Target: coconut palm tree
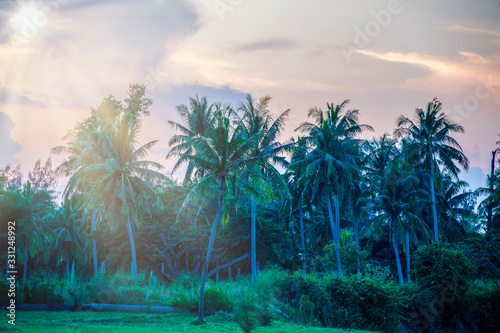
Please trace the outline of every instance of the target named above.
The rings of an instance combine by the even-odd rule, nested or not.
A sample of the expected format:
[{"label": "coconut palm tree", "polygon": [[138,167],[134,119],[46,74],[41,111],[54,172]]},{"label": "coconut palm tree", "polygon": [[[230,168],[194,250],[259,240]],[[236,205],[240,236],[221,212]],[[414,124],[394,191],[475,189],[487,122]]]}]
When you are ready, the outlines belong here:
[{"label": "coconut palm tree", "polygon": [[134,236],[134,229],[140,228],[142,219],[140,215],[141,209],[152,207],[151,203],[160,205],[160,200],[150,183],[162,179],[166,176],[158,171],[164,169],[162,165],[152,161],[143,160],[157,141],[151,141],[139,147],[137,140],[141,125],[141,116],[147,113],[147,108],[151,103],[150,99],[145,96],[145,87],[140,85],[131,85],[128,97],[123,104],[111,96],[104,100],[98,109],[93,110],[91,117],[78,126],[68,147],[55,147],[55,152],[70,152],[70,157],[61,165],[61,169],[73,173],[65,190],[65,197],[75,193],[85,192],[86,202],[95,207],[99,201],[102,215],[108,216],[110,221],[121,221],[126,226],[132,253],[132,274],[136,285],[138,286],[137,265]]},{"label": "coconut palm tree", "polygon": [[391,161],[387,166],[377,186],[377,193],[374,198],[366,200],[368,204],[366,207],[371,212],[373,217],[370,224],[365,229],[365,233],[376,236],[378,231],[383,230],[382,225],[389,224],[390,236],[393,246],[396,262],[399,283],[402,285],[404,281],[402,268],[399,253],[399,247],[400,241],[405,235],[407,268],[407,277],[409,283],[410,279],[410,234],[416,226],[420,230],[425,231],[425,226],[417,214],[416,207],[424,202],[419,198],[422,194],[418,188],[419,180],[413,173],[410,167],[402,157],[398,157]]},{"label": "coconut palm tree", "polygon": [[29,180],[24,185],[22,189],[13,189],[0,191],[0,203],[1,201],[0,221],[16,221],[16,236],[20,244],[15,247],[24,266],[23,275],[23,282],[27,282],[28,272],[28,264],[30,259],[40,252],[45,252],[48,246],[48,241],[52,238],[53,232],[48,226],[46,222],[46,218],[49,214],[50,210],[54,207],[54,192],[50,190],[33,187]]},{"label": "coconut palm tree", "polygon": [[[324,111],[316,107],[310,109],[308,115],[315,123],[304,122],[296,130],[307,134],[301,138],[310,149],[304,158],[295,162],[293,167],[305,169],[301,177],[306,187],[310,188],[311,197],[320,199],[327,206],[336,252],[338,274],[342,277],[342,270],[340,256],[340,223],[339,194],[342,184],[348,184],[355,173],[359,172],[357,161],[359,154],[355,136],[366,130],[373,130],[369,125],[359,124],[359,110],[344,110],[350,100],[346,100],[339,105],[327,104],[328,109]],[[336,209],[334,214],[332,206]]]},{"label": "coconut palm tree", "polygon": [[291,146],[291,159],[290,164],[286,171],[285,176],[287,180],[289,191],[292,195],[292,205],[298,207],[299,221],[300,242],[302,253],[303,268],[302,266],[304,278],[306,275],[307,263],[304,218],[304,205],[311,200],[305,199],[307,195],[303,183],[302,173],[305,170],[297,168],[296,162],[305,158],[307,151],[305,144],[299,137],[298,140],[292,139]]},{"label": "coconut palm tree", "polygon": [[243,112],[243,116],[238,128],[244,132],[248,138],[255,136],[257,137],[257,143],[250,152],[251,162],[246,164],[246,174],[250,178],[246,187],[251,196],[251,257],[252,279],[252,286],[255,287],[257,276],[256,247],[256,200],[262,199],[264,200],[269,199],[273,196],[277,196],[282,198],[287,195],[287,186],[284,179],[276,167],[286,168],[287,164],[286,160],[282,153],[286,147],[277,141],[279,136],[284,128],[284,124],[289,114],[289,109],[281,114],[275,119],[271,116],[268,108],[271,97],[267,96],[262,97],[255,105],[251,96],[247,94],[246,102],[240,105],[239,110]]},{"label": "coconut palm tree", "polygon": [[[190,144],[190,139],[204,134],[207,129],[211,128],[215,119],[213,113],[214,105],[208,103],[207,97],[200,98],[197,96],[194,98],[190,98],[190,108],[184,104],[176,106],[177,113],[181,119],[182,123],[172,121],[168,121],[172,127],[182,134],[173,135],[169,142],[169,146],[173,146],[169,153],[167,154],[167,158],[184,154],[189,155],[193,154],[193,148]],[[192,179],[193,171],[198,178],[202,178],[204,170],[195,170],[192,163],[188,163],[184,179],[184,183],[185,183]],[[177,170],[180,164],[176,164],[173,169],[173,171]],[[181,158],[177,161],[180,162]]]},{"label": "coconut palm tree", "polygon": [[410,140],[403,148],[407,152],[423,160],[424,166],[424,170],[428,173],[430,188],[430,195],[432,203],[433,227],[435,241],[439,243],[438,223],[438,219],[436,207],[436,202],[435,185],[436,177],[440,177],[440,164],[457,180],[459,169],[455,163],[459,164],[467,171],[469,167],[469,161],[459,144],[451,135],[453,133],[461,133],[465,131],[461,125],[451,122],[445,114],[441,111],[442,105],[436,97],[433,101],[428,103],[425,110],[417,108],[415,111],[414,121],[402,115],[397,119],[397,127],[395,134],[397,138],[406,137]]},{"label": "coconut palm tree", "polygon": [[238,172],[242,171],[244,163],[250,161],[250,153],[257,143],[258,139],[257,135],[249,137],[242,131],[231,126],[231,116],[233,111],[230,106],[223,108],[216,104],[215,119],[213,125],[205,131],[203,135],[187,138],[186,141],[194,148],[188,153],[179,151],[175,153],[180,158],[175,165],[190,164],[204,175],[193,187],[186,197],[179,214],[202,194],[211,194],[215,196],[217,201],[217,211],[211,227],[205,262],[203,268],[200,286],[198,316],[198,322],[203,323],[203,309],[205,284],[218,225],[222,219],[227,223],[229,216],[227,210],[226,203],[230,195],[230,183],[237,181]]}]

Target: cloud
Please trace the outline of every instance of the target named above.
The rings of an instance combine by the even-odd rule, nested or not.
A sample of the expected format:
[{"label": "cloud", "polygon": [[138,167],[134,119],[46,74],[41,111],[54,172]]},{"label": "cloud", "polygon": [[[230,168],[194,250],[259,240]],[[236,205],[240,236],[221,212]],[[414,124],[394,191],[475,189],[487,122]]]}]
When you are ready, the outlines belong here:
[{"label": "cloud", "polygon": [[291,39],[285,38],[271,38],[248,43],[242,44],[235,47],[233,49],[234,52],[247,52],[267,50],[284,50],[298,47],[302,44]]},{"label": "cloud", "polygon": [[15,162],[15,155],[21,148],[21,146],[11,138],[10,133],[14,126],[14,122],[12,120],[6,113],[0,112],[0,167],[4,166],[7,164]]},{"label": "cloud", "polygon": [[5,104],[6,104],[29,105],[39,107],[43,107],[46,105],[45,104],[38,101],[35,101],[25,96],[7,91],[6,89],[2,87],[1,82],[0,83],[0,105]]},{"label": "cloud", "polygon": [[[425,89],[435,93],[443,91],[448,94],[463,94],[467,95],[471,94],[471,88],[480,85],[486,85],[489,89],[494,91],[500,89],[500,52],[490,56],[485,56],[472,52],[458,51],[458,56],[452,57],[437,56],[428,54],[422,54],[415,52],[408,53],[392,52],[379,52],[359,49],[356,52],[363,55],[388,62],[402,63],[423,68],[428,70],[427,75],[420,76],[407,81],[407,85],[412,88]],[[500,103],[500,94],[493,94],[495,101]]]},{"label": "cloud", "polygon": [[465,32],[469,32],[485,34],[490,35],[496,37],[500,37],[500,31],[498,30],[482,28],[472,28],[459,25],[454,25],[450,28],[453,30]]}]

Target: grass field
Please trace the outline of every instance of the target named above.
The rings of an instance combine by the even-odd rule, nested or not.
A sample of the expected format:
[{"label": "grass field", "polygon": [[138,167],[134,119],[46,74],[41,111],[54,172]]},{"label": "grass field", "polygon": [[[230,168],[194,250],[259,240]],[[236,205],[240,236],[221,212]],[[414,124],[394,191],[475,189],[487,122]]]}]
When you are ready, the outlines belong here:
[{"label": "grass field", "polygon": [[[189,324],[197,318],[194,314],[177,313],[161,315],[157,314],[138,314],[110,312],[99,313],[95,312],[56,312],[34,311],[16,311],[16,326],[8,324],[7,310],[0,310],[0,332],[117,332],[121,333],[142,332],[152,333],[157,332],[230,332],[234,333],[243,332],[239,327],[228,315],[222,314],[206,317],[207,325],[197,326]],[[274,321],[271,326],[260,327],[252,332],[260,333],[290,333],[294,332],[307,333],[330,333],[353,332],[362,333],[362,331],[310,327],[279,321]]]}]

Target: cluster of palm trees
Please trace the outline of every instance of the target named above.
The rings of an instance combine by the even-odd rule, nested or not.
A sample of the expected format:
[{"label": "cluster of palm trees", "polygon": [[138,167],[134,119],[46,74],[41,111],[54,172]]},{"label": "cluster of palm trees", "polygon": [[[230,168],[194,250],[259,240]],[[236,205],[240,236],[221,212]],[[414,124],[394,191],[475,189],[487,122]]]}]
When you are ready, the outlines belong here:
[{"label": "cluster of palm trees", "polygon": [[[399,116],[393,135],[385,134],[378,139],[362,140],[360,134],[374,129],[360,122],[358,109],[348,109],[349,99],[338,105],[327,103],[325,110],[314,106],[308,113],[309,120],[296,129],[298,136],[286,142],[280,142],[290,110],[273,117],[269,107],[271,99],[267,95],[255,101],[250,95],[236,108],[218,103],[209,103],[206,97],[190,98],[190,105],[179,105],[176,110],[181,121],[168,123],[178,132],[168,141],[171,148],[166,158],[175,159],[173,172],[182,173],[183,185],[175,185],[162,171],[164,166],[144,159],[157,141],[139,145],[137,141],[143,117],[148,116],[152,101],[146,95],[144,85],[131,85],[127,98],[120,102],[110,95],[65,137],[67,144],[53,149],[53,153],[65,155],[65,159],[56,172],[69,178],[62,207],[56,207],[49,184],[53,178],[49,172],[40,172],[23,186],[3,168],[0,174],[0,221],[15,220],[24,227],[19,235],[25,264],[46,246],[56,250],[55,263],[65,262],[68,275],[70,258],[87,259],[86,249],[91,246],[94,275],[98,270],[97,230],[101,224],[113,232],[126,231],[131,251],[132,275],[138,285],[136,240],[162,257],[166,251],[179,258],[178,248],[185,256],[186,268],[200,246],[189,247],[189,241],[202,243],[206,250],[202,261],[198,320],[203,321],[204,285],[214,261],[222,260],[215,247],[222,242],[217,236],[237,221],[247,220],[250,231],[251,274],[253,286],[257,282],[258,251],[263,249],[264,232],[269,224],[280,233],[278,244],[282,261],[296,253],[304,274],[315,269],[313,258],[332,242],[335,254],[335,266],[339,277],[353,272],[347,269],[343,252],[348,242],[361,252],[360,238],[377,238],[388,231],[395,257],[398,280],[402,285],[405,279],[400,257],[400,247],[406,255],[406,281],[410,281],[410,250],[432,241],[454,241],[481,227],[480,221],[489,216],[491,226],[500,226],[500,170],[493,171],[489,179],[489,187],[481,190],[488,198],[480,205],[479,216],[474,211],[477,194],[467,190],[467,184],[458,179],[459,168],[467,169],[470,163],[453,135],[464,131],[463,126],[451,122],[441,110],[441,103],[435,98],[423,109],[416,109],[413,118]],[[168,192],[179,187],[184,191],[177,208]],[[194,236],[172,240],[175,230],[188,229]],[[166,221],[164,213],[175,209],[177,224]],[[354,271],[361,272],[361,260],[357,257]],[[206,225],[196,224],[201,215],[207,221]],[[184,220],[190,220],[189,228],[184,226]],[[154,223],[156,229],[144,229]]]},{"label": "cluster of palm trees", "polygon": [[[178,157],[175,168],[187,164],[186,181],[195,183],[188,198],[206,190],[218,195],[218,210],[213,224],[207,251],[206,264],[210,263],[210,255],[219,221],[227,218],[226,197],[245,194],[251,206],[252,282],[256,279],[256,257],[255,238],[256,202],[263,206],[267,202],[279,200],[287,202],[293,212],[299,209],[300,241],[303,258],[307,255],[306,243],[310,244],[315,236],[325,237],[324,221],[329,221],[331,229],[327,238],[334,241],[338,276],[342,277],[341,248],[341,228],[347,226],[353,228],[358,248],[359,224],[363,222],[364,232],[377,233],[385,225],[389,226],[397,264],[398,278],[401,285],[404,280],[399,254],[399,245],[404,238],[407,263],[407,279],[410,280],[410,245],[425,243],[433,239],[438,243],[440,230],[464,230],[461,222],[473,213],[466,201],[474,195],[470,192],[456,192],[466,185],[458,179],[459,165],[466,170],[470,163],[452,134],[463,132],[463,127],[450,121],[441,110],[441,104],[436,98],[424,109],[416,109],[414,120],[400,115],[393,139],[384,134],[379,140],[363,141],[358,137],[362,132],[373,130],[369,125],[359,124],[359,110],[352,109],[346,110],[349,99],[338,105],[327,103],[327,109],[311,108],[308,115],[312,121],[302,123],[296,130],[303,135],[283,145],[278,140],[289,110],[273,120],[268,111],[269,97],[263,97],[256,103],[248,96],[237,110],[217,104],[209,105],[206,98],[192,98],[190,109],[183,105],[177,109],[184,123],[170,123],[183,134],[172,137],[170,157]],[[204,277],[200,293],[200,321],[202,318]],[[313,221],[321,221],[304,227],[304,220]],[[302,260],[304,275],[306,270],[306,260]]]}]

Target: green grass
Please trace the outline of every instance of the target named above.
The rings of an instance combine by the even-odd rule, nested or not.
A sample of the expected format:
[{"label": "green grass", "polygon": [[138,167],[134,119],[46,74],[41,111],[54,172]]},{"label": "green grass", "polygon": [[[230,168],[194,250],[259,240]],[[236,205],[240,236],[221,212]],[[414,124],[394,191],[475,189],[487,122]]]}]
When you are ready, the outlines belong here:
[{"label": "green grass", "polygon": [[[16,311],[16,326],[7,323],[7,311],[3,309],[0,312],[0,332],[103,332],[117,332],[121,333],[142,332],[152,333],[157,332],[191,332],[195,333],[206,332],[226,332],[237,333],[242,331],[226,313],[205,317],[206,325],[198,326],[189,324],[195,320],[197,315],[180,313],[162,315],[158,314],[140,314],[109,312],[100,313],[94,312],[57,312],[35,311]],[[260,327],[252,332],[286,333],[298,332],[305,333],[335,333],[348,332],[340,329],[310,327],[279,321],[274,321],[272,326]],[[351,332],[361,333],[366,331],[347,330]]]}]

